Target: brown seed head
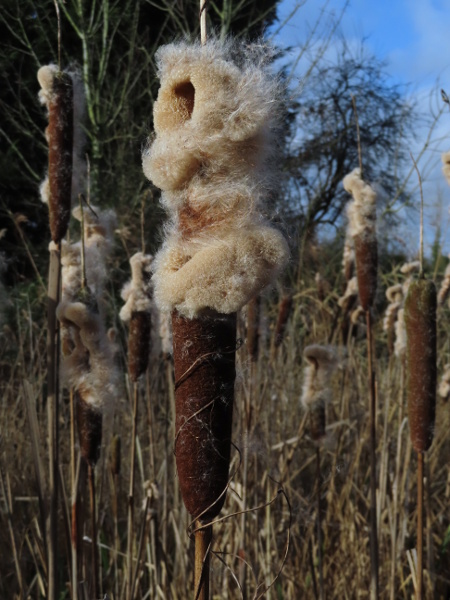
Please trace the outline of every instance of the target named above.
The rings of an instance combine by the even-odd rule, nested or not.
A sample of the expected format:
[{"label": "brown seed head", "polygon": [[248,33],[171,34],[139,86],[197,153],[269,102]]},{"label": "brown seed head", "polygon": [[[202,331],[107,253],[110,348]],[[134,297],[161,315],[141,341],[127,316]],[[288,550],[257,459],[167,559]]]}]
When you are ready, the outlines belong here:
[{"label": "brown seed head", "polygon": [[73,142],[73,86],[71,77],[66,73],[58,73],[53,80],[53,85],[49,101],[49,124],[47,130],[49,149],[49,213],[51,236],[54,243],[59,243],[66,233],[70,217],[71,203],[72,168]]},{"label": "brown seed head", "polygon": [[236,323],[236,314],[222,315],[218,313],[200,318],[188,319],[174,312],[172,316],[173,344],[175,375],[176,423],[175,455],[182,498],[187,509],[194,519],[199,518],[207,521],[217,516],[223,506],[228,479],[231,443],[231,436],[235,373]]},{"label": "brown seed head", "polygon": [[90,466],[95,466],[99,458],[100,454],[102,435],[102,412],[96,409],[82,398],[83,390],[79,390],[75,395],[76,403],[76,413],[81,453],[82,456]]},{"label": "brown seed head", "polygon": [[149,359],[150,347],[151,321],[151,313],[142,311],[132,313],[129,325],[128,350],[128,365],[130,377],[133,382],[136,382],[139,377],[144,374],[147,368]]},{"label": "brown seed head", "polygon": [[404,314],[407,337],[408,408],[411,438],[414,449],[418,452],[423,452],[429,449],[433,439],[435,422],[436,382],[437,375],[436,362],[436,310],[437,302],[434,282],[423,279],[419,279],[411,282],[405,302]]}]

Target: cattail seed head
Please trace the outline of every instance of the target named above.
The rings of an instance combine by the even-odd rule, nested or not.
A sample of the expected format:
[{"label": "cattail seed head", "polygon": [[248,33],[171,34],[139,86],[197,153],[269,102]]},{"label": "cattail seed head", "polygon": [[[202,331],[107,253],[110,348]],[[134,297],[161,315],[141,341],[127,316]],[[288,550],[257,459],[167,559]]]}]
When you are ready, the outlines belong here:
[{"label": "cattail seed head", "polygon": [[200,318],[188,319],[174,312],[172,316],[173,343],[175,376],[176,424],[175,454],[181,492],[185,506],[193,518],[200,518],[207,521],[217,516],[223,506],[226,488],[228,483],[235,373],[236,327],[236,314],[226,315],[214,314]]},{"label": "cattail seed head", "polygon": [[333,347],[314,344],[306,347],[303,354],[307,362],[304,372],[304,380],[301,401],[303,406],[310,414],[311,438],[316,441],[325,436],[325,407],[331,397],[331,378],[338,365],[338,360],[336,352]]},{"label": "cattail seed head", "polygon": [[433,440],[435,420],[436,382],[437,373],[436,362],[436,310],[437,302],[434,282],[423,279],[412,281],[406,298],[404,311],[407,339],[408,407],[411,438],[414,449],[418,452],[427,451]]},{"label": "cattail seed head", "polygon": [[91,466],[95,466],[98,460],[100,455],[102,436],[102,412],[83,398],[79,393],[75,393],[76,403],[76,414],[80,445],[81,454],[85,461]]},{"label": "cattail seed head", "polygon": [[48,197],[51,238],[55,243],[59,243],[66,233],[70,217],[72,176],[73,140],[73,87],[72,78],[66,73],[58,71],[50,67],[42,67],[37,74],[42,87],[40,98],[47,104],[49,121],[47,132],[49,149],[48,186],[46,193],[44,185],[41,192]]},{"label": "cattail seed head", "polygon": [[128,351],[128,361],[129,373],[132,381],[136,382],[139,377],[145,373],[148,365],[150,350],[152,300],[153,290],[150,280],[153,257],[138,251],[130,260],[132,275],[131,281],[125,285],[122,291],[122,298],[127,301],[120,311],[120,318],[129,324]]},{"label": "cattail seed head", "polygon": [[277,320],[275,328],[274,339],[274,347],[277,348],[280,346],[283,340],[286,329],[287,323],[292,309],[293,303],[293,299],[292,294],[286,294],[282,299],[280,303],[279,308]]},{"label": "cattail seed head", "polygon": [[366,312],[373,304],[377,286],[377,271],[378,263],[376,229],[376,193],[370,186],[361,179],[359,168],[345,177],[343,183],[344,187],[353,197],[353,202],[349,203],[347,209],[349,220],[349,229],[353,238],[354,244],[358,282],[358,288],[361,305]]},{"label": "cattail seed head", "polygon": [[148,366],[150,349],[151,321],[151,314],[148,312],[140,311],[138,312],[133,312],[129,324],[128,351],[128,365],[130,377],[133,382],[136,382],[140,376],[144,374]]}]

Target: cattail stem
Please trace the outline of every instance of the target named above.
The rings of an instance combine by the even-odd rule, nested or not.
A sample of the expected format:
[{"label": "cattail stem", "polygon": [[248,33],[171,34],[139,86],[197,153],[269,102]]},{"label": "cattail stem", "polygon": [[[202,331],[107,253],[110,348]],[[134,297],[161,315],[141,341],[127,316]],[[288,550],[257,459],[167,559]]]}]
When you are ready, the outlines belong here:
[{"label": "cattail stem", "polygon": [[99,566],[97,542],[96,504],[95,499],[95,466],[89,463],[88,468],[89,491],[90,497],[91,523],[91,547],[92,569],[92,590],[95,598],[99,598]]},{"label": "cattail stem", "polygon": [[59,332],[59,325],[56,316],[56,309],[60,300],[61,269],[60,256],[60,249],[59,244],[53,247],[50,252],[49,280],[48,285],[48,308],[47,361],[47,391],[48,429],[49,459],[49,507],[47,518],[48,586],[48,594],[49,600],[56,600],[58,596],[57,589],[57,548],[58,476],[59,454]]},{"label": "cattail stem", "polygon": [[320,600],[324,600],[325,598],[324,588],[323,567],[322,542],[322,520],[321,515],[322,511],[321,492],[321,465],[320,446],[316,446],[316,487],[317,509],[317,534],[318,556],[319,586],[319,596]]},{"label": "cattail stem", "polygon": [[209,600],[209,573],[210,555],[212,539],[212,525],[203,526],[200,520],[196,520],[195,543],[195,557],[194,578],[195,600]]},{"label": "cattail stem", "polygon": [[132,600],[132,575],[133,571],[132,567],[133,549],[134,503],[134,490],[136,466],[136,440],[137,430],[138,408],[138,385],[135,381],[133,385],[133,419],[132,430],[130,466],[130,479],[128,503],[128,525],[127,548],[127,600]]},{"label": "cattail stem", "polygon": [[376,494],[377,481],[376,476],[376,391],[375,374],[373,364],[373,332],[371,311],[369,307],[366,311],[367,335],[368,363],[368,380],[370,393],[369,404],[370,451],[370,527],[371,531],[370,540],[371,570],[371,596],[372,600],[376,600],[379,596],[379,585],[378,574],[379,570],[378,539],[377,521]]},{"label": "cattail stem", "polygon": [[416,577],[417,583],[416,600],[422,600],[423,596],[423,500],[424,496],[423,489],[423,478],[424,456],[424,452],[418,451],[417,456],[418,461],[417,468],[417,548],[417,570]]}]

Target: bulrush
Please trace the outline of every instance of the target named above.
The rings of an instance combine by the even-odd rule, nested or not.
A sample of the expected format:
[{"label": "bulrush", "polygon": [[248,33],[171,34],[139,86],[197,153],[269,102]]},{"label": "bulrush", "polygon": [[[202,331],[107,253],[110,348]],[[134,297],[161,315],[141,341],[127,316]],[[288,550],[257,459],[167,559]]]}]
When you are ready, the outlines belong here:
[{"label": "bulrush", "polygon": [[283,340],[288,320],[292,309],[293,303],[293,299],[292,294],[285,294],[281,300],[279,306],[278,315],[274,335],[274,348],[278,348],[281,344]]},{"label": "bulrush", "polygon": [[160,310],[172,313],[176,400],[176,431],[175,450],[180,487],[185,505],[194,518],[206,524],[219,513],[224,501],[228,480],[235,373],[236,312],[273,280],[288,261],[288,249],[283,235],[260,216],[259,205],[267,185],[274,145],[273,133],[278,103],[278,83],[269,76],[260,58],[255,59],[256,48],[243,50],[236,44],[229,42],[223,44],[211,38],[204,45],[181,43],[161,47],[156,55],[161,85],[154,109],[155,139],[143,155],[144,174],[163,191],[161,200],[170,217],[166,239],[154,262],[154,296]]},{"label": "bulrush", "polygon": [[326,405],[331,399],[331,378],[338,365],[338,358],[335,349],[331,346],[324,346],[315,344],[307,346],[304,350],[303,355],[307,362],[304,371],[304,380],[301,401],[304,408],[309,412],[310,416],[311,437],[314,441],[318,441],[325,436],[325,409]]},{"label": "bulrush", "polygon": [[131,257],[130,262],[132,274],[131,281],[126,284],[121,293],[122,297],[126,302],[120,312],[120,318],[125,322],[129,323],[128,350],[128,366],[131,379],[134,383],[146,371],[149,359],[151,326],[152,302],[152,285],[150,281],[153,257],[139,252]]},{"label": "bulrush", "polygon": [[49,148],[48,157],[48,177],[41,186],[41,194],[43,199],[48,199],[50,228],[52,241],[59,244],[66,233],[70,218],[72,177],[73,139],[73,87],[72,78],[67,73],[59,71],[55,65],[48,65],[40,68],[37,75],[41,88],[39,95],[41,102],[47,106],[49,123],[46,132]]},{"label": "bulrush", "polygon": [[418,452],[425,452],[431,445],[434,433],[435,415],[436,380],[437,375],[436,366],[436,289],[433,282],[422,278],[411,282],[405,302],[404,312],[407,340],[408,407],[411,438],[414,449]]},{"label": "bulrush", "polygon": [[349,222],[349,230],[354,242],[359,295],[361,305],[366,312],[373,305],[377,284],[377,263],[376,214],[376,193],[370,186],[361,179],[360,170],[356,169],[344,178],[343,184],[346,191],[352,194],[354,201],[347,204],[347,211]]}]

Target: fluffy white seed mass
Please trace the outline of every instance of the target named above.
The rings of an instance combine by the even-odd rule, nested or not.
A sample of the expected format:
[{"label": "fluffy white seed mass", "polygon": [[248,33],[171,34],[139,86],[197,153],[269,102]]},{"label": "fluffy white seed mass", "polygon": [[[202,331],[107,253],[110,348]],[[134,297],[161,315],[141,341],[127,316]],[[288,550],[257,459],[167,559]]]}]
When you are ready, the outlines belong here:
[{"label": "fluffy white seed mass", "polygon": [[450,152],[445,152],[447,153],[443,153],[441,157],[443,165],[442,170],[448,184],[450,185]]},{"label": "fluffy white seed mass", "polygon": [[319,404],[325,405],[331,398],[331,378],[339,363],[337,353],[334,347],[315,344],[305,347],[303,354],[307,362],[304,371],[304,380],[301,401],[304,408],[308,410]]},{"label": "fluffy white seed mass", "polygon": [[125,303],[120,312],[120,318],[125,322],[129,322],[134,312],[146,312],[150,313],[152,309],[152,290],[153,286],[150,279],[151,279],[153,256],[139,252],[130,257],[130,263],[132,274],[131,281],[126,284],[122,290],[121,295]]},{"label": "fluffy white seed mass", "polygon": [[82,302],[61,302],[57,310],[57,316],[64,328],[65,336],[63,370],[67,382],[76,389],[84,401],[91,405],[94,409],[100,410],[109,405],[116,399],[120,388],[118,374],[114,361],[114,346],[103,325],[103,321],[97,312]]},{"label": "fluffy white seed mass", "polygon": [[144,174],[163,191],[162,202],[171,217],[163,247],[154,259],[155,300],[161,311],[175,310],[191,318],[211,308],[224,314],[236,311],[273,280],[288,261],[288,248],[282,234],[261,217],[258,206],[269,181],[269,161],[274,149],[274,130],[278,91],[277,83],[270,78],[260,62],[236,56],[236,46],[211,40],[205,45],[181,43],[161,47],[157,54],[158,72],[161,84],[154,110],[155,139],[143,155]]},{"label": "fluffy white seed mass", "polygon": [[375,191],[361,178],[360,169],[356,168],[344,178],[343,183],[344,189],[352,195],[354,201],[347,204],[347,213],[349,221],[349,230],[352,237],[363,235],[368,241],[376,238],[376,201],[377,197]]}]

